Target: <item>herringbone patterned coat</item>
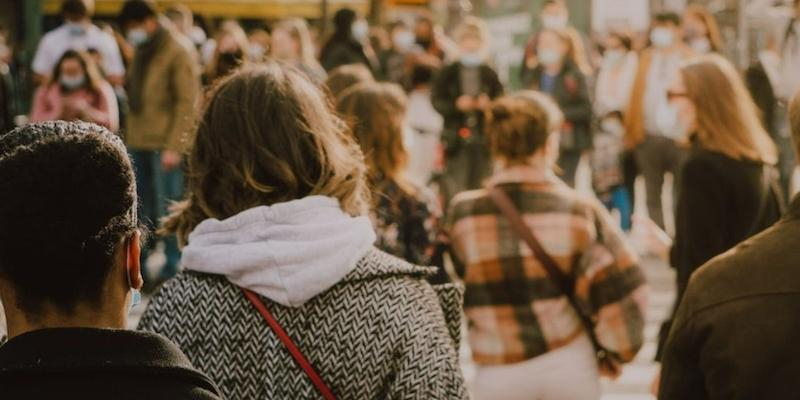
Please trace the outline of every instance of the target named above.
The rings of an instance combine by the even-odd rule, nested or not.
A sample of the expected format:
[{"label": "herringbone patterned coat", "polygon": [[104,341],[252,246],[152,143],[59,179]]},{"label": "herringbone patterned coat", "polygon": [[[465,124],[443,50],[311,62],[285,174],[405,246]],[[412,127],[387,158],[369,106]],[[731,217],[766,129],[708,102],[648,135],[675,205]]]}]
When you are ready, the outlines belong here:
[{"label": "herringbone patterned coat", "polygon": [[[425,280],[431,269],[415,266],[376,250],[371,250],[341,282],[297,308],[284,307],[267,299],[261,298],[339,399],[461,399],[467,396],[457,358],[460,320],[461,292],[456,286],[432,288]],[[164,286],[151,302],[138,328],[163,334],[177,343],[197,368],[216,381],[227,399],[318,399],[319,394],[276,337],[238,288],[220,276],[185,271]]]}]

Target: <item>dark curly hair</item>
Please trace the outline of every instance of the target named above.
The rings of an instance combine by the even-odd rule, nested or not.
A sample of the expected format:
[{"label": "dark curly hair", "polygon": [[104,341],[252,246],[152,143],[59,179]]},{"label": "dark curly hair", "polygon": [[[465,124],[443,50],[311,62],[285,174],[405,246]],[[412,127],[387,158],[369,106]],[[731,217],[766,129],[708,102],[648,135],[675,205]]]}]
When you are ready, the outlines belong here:
[{"label": "dark curly hair", "polygon": [[54,121],[32,124],[20,127],[0,137],[0,276],[14,287],[19,307],[34,315],[40,312],[43,305],[49,304],[71,314],[76,304],[83,302],[99,304],[103,285],[114,264],[116,250],[123,239],[132,235],[138,227],[136,211],[137,198],[133,169],[124,145],[116,135],[98,125],[81,122]]}]

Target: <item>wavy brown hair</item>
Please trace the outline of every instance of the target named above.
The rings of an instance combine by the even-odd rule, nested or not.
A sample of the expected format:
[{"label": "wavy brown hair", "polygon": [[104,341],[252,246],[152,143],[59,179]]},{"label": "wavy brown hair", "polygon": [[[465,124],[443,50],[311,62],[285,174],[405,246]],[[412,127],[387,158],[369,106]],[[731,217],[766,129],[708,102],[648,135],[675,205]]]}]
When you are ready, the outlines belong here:
[{"label": "wavy brown hair", "polygon": [[344,212],[354,216],[367,214],[370,201],[363,155],[343,122],[335,116],[323,93],[298,70],[275,61],[260,65],[245,67],[218,82],[209,94],[196,131],[196,137],[188,158],[188,194],[184,200],[173,207],[172,214],[163,221],[162,233],[176,233],[183,246],[187,243],[189,233],[202,221],[210,218],[225,219],[251,208],[294,200],[313,195],[321,195],[338,199]]},{"label": "wavy brown hair", "polygon": [[370,175],[374,178],[392,180],[404,187],[405,182],[402,172],[407,163],[408,155],[403,143],[403,123],[405,115],[407,99],[401,87],[395,84],[371,82],[358,84],[345,91],[337,103],[337,110],[350,127],[365,156]]}]

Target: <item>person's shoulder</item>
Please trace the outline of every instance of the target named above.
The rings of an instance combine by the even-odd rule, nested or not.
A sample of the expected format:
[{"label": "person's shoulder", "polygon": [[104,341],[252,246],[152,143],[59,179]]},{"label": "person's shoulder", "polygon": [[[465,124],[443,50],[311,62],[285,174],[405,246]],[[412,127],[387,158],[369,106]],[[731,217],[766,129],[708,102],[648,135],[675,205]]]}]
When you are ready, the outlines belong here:
[{"label": "person's shoulder", "polygon": [[477,189],[457,193],[452,199],[449,204],[449,212],[453,218],[457,219],[469,215],[482,205],[490,201],[489,192],[485,189]]},{"label": "person's shoulder", "polygon": [[49,31],[43,35],[39,43],[39,48],[42,49],[49,50],[49,46],[56,46],[61,45],[68,40],[69,32],[68,34],[66,26],[62,25]]}]

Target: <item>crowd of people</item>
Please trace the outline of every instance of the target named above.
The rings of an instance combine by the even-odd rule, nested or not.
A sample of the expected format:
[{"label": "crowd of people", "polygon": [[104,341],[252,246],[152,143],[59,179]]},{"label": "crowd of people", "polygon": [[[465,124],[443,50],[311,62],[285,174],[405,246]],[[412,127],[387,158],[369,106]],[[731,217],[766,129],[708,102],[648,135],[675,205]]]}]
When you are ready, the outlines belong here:
[{"label": "crowd of people", "polygon": [[[43,36],[30,68],[36,85],[26,123],[20,125],[7,46],[0,47],[0,292],[7,328],[0,350],[0,392],[14,398],[44,398],[72,393],[129,398],[267,398],[592,399],[601,396],[600,377],[616,378],[644,345],[648,288],[639,257],[661,255],[676,269],[677,297],[672,317],[662,325],[657,358],[664,366],[654,385],[664,399],[795,398],[800,390],[792,377],[800,368],[791,336],[800,292],[792,259],[800,199],[790,202],[791,179],[800,136],[800,0],[794,0],[790,19],[783,19],[773,44],[744,72],[727,59],[715,17],[701,6],[655,14],[648,32],[610,31],[592,40],[571,25],[565,0],[545,0],[520,62],[521,90],[512,91],[492,65],[490,32],[484,20],[467,15],[449,35],[427,15],[373,27],[353,10],[341,9],[333,17],[333,33],[320,39],[304,19],[288,19],[247,31],[235,20],[225,20],[211,33],[199,28],[187,6],[174,6],[163,13],[149,0],[126,0],[114,25],[92,23],[93,1],[65,0],[62,5],[63,24]],[[673,236],[669,252],[647,251],[630,245],[637,176],[644,182],[648,230],[656,237]],[[142,290],[150,299],[136,331],[123,330]],[[463,337],[477,372],[466,381],[458,360]],[[581,165],[589,165],[592,197],[578,190]],[[671,174],[674,210],[665,210],[661,191]]]}]

